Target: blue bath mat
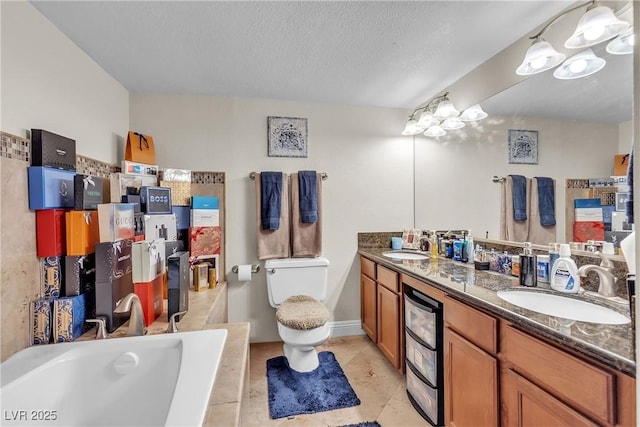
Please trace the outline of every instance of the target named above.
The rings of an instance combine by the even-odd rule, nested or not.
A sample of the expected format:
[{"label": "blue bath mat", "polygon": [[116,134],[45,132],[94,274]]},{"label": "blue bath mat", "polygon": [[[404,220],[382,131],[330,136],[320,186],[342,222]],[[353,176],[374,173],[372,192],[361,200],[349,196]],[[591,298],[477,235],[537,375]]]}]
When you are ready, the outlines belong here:
[{"label": "blue bath mat", "polygon": [[376,421],[366,421],[368,422],[363,422],[341,426],[339,427],[381,427],[381,425]]},{"label": "blue bath mat", "polygon": [[325,351],[319,353],[319,367],[310,372],[304,373],[294,371],[289,368],[287,360],[283,355],[267,360],[267,373],[270,417],[275,419],[301,414],[308,414],[355,406],[361,403],[349,383],[333,352]]}]

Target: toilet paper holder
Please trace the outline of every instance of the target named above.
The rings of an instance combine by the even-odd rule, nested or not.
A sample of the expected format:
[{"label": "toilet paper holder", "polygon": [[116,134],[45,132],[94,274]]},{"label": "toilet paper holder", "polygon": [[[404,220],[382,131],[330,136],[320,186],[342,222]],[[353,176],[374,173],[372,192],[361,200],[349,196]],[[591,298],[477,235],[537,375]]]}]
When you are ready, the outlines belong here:
[{"label": "toilet paper holder", "polygon": [[[254,274],[258,273],[260,270],[260,265],[256,264],[251,266],[251,273]],[[231,270],[233,274],[234,273],[237,274],[239,269],[239,267],[238,265],[234,265]]]}]

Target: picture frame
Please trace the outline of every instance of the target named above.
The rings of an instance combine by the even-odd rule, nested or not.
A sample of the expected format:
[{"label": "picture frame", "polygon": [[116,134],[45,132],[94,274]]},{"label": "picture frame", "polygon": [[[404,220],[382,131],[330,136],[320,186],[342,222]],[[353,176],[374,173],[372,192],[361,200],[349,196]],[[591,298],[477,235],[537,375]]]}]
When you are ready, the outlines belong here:
[{"label": "picture frame", "polygon": [[404,229],[402,237],[402,249],[408,249],[419,250],[419,242],[421,235],[421,229]]},{"label": "picture frame", "polygon": [[508,162],[511,164],[538,164],[538,131],[532,130],[524,130],[508,129]]},{"label": "picture frame", "polygon": [[308,137],[307,118],[302,118],[286,117],[268,116],[268,157],[297,157],[304,158],[308,157]]}]

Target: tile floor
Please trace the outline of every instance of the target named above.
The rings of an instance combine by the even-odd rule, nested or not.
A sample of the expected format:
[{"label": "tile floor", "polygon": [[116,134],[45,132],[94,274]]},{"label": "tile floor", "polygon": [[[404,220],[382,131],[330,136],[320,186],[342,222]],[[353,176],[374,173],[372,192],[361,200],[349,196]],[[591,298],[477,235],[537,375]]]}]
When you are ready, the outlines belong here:
[{"label": "tile floor", "polygon": [[247,413],[243,414],[242,426],[337,426],[375,420],[383,427],[420,427],[429,425],[413,408],[406,395],[405,378],[389,362],[372,342],[365,336],[330,338],[318,351],[332,351],[335,355],[350,383],[362,403],[358,406],[313,414],[298,415],[291,419],[271,419],[269,415],[266,368],[266,359],[282,355],[282,343],[255,343],[250,345],[250,397]]}]

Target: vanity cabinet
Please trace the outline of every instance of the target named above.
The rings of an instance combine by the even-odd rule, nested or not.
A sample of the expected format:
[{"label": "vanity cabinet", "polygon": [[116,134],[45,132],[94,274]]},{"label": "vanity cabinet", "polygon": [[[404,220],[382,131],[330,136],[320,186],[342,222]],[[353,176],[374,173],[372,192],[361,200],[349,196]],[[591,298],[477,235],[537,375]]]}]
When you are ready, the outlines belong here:
[{"label": "vanity cabinet", "polygon": [[361,324],[363,329],[372,341],[377,342],[377,286],[375,274],[375,263],[365,258],[361,257],[361,276],[360,281],[361,309]]}]

